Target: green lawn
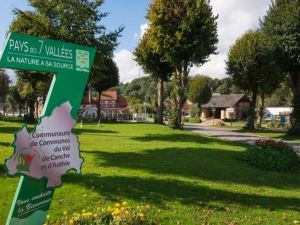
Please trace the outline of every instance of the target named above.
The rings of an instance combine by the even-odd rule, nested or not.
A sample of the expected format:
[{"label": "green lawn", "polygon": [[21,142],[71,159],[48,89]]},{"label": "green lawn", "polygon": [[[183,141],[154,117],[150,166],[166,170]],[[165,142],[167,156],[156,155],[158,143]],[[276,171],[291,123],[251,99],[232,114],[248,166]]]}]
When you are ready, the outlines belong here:
[{"label": "green lawn", "polygon": [[[56,218],[65,211],[71,212],[80,211],[85,208],[105,207],[121,200],[127,201],[132,205],[144,203],[150,205],[151,214],[155,215],[161,224],[175,225],[180,224],[192,225],[207,224],[292,224],[300,219],[300,172],[282,173],[266,171],[254,168],[242,162],[236,160],[236,156],[248,147],[245,146],[201,136],[185,131],[174,131],[164,126],[145,124],[106,124],[99,127],[91,124],[75,130],[79,133],[82,155],[85,159],[82,176],[68,175],[64,177],[64,185],[56,191],[53,203],[49,213],[52,218]],[[0,225],[4,223],[15,191],[18,179],[0,177]],[[20,124],[16,122],[6,122],[0,121],[0,158],[1,162],[12,153],[12,148],[8,146],[12,140],[12,134]]]}]

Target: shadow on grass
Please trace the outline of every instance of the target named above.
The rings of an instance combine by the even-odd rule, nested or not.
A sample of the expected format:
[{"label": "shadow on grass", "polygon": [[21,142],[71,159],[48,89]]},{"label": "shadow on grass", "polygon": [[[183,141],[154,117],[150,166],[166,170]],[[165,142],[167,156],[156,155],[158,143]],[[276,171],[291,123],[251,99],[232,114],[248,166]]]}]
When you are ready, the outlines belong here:
[{"label": "shadow on grass", "polygon": [[0,140],[0,146],[8,147],[12,144],[11,143],[7,142],[1,142]]},{"label": "shadow on grass", "polygon": [[[116,131],[108,130],[104,130],[100,128],[98,129],[90,129],[80,128],[76,128],[74,129],[75,133],[79,134],[90,133],[97,134],[95,133],[112,134],[119,133]],[[21,127],[14,127],[0,126],[0,133],[4,133],[13,134],[18,131]],[[28,131],[32,132],[32,127],[28,127]]]},{"label": "shadow on grass", "polygon": [[113,134],[118,133],[117,131],[109,130],[104,130],[100,128],[96,129],[92,129],[80,128],[76,128],[74,129],[75,133],[79,134],[90,133],[97,134],[95,133],[109,134]]},{"label": "shadow on grass", "polygon": [[168,142],[178,142],[185,143],[183,142],[190,143],[199,143],[203,144],[212,143],[224,144],[228,144],[229,143],[223,140],[214,139],[209,137],[204,137],[197,134],[189,133],[174,133],[172,134],[148,134],[144,136],[138,137],[133,137],[132,140],[143,142],[163,141]]},{"label": "shadow on grass", "polygon": [[0,126],[0,133],[14,134],[14,133],[20,129],[20,127],[12,127]]},{"label": "shadow on grass", "polygon": [[196,185],[191,183],[170,179],[161,179],[119,176],[106,176],[102,177],[96,174],[87,174],[80,176],[70,175],[64,176],[64,182],[73,184],[74,185],[81,185],[87,188],[95,187],[93,190],[106,197],[112,200],[118,201],[120,198],[127,198],[139,201],[146,201],[161,207],[165,206],[166,201],[178,201],[186,205],[192,205],[211,208],[218,210],[226,210],[222,207],[216,206],[215,202],[220,202],[224,204],[236,204],[249,207],[259,207],[273,210],[278,209],[300,211],[300,199],[296,198],[262,196],[255,194],[245,194],[232,192],[223,190],[213,189],[206,186]]},{"label": "shadow on grass", "polygon": [[256,187],[267,186],[283,189],[288,188],[295,188],[300,186],[299,172],[289,173],[284,173],[274,172],[258,169],[236,159],[242,152],[236,151],[227,151],[220,149],[199,148],[168,148],[147,150],[140,153],[132,152],[116,152],[116,153],[100,151],[80,151],[85,154],[92,154],[96,159],[95,163],[103,167],[117,167],[129,169],[143,170],[154,174],[173,175],[191,178],[196,178],[227,183],[230,184],[244,184]]},{"label": "shadow on grass", "polygon": [[5,177],[6,173],[6,172],[5,168],[3,164],[0,164],[0,177]]}]

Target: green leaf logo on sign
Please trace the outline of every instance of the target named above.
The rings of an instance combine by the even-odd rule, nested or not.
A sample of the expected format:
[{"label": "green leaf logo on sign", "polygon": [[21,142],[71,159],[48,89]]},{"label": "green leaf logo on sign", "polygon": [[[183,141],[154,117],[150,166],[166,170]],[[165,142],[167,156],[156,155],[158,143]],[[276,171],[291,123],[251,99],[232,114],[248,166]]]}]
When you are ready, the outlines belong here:
[{"label": "green leaf logo on sign", "polygon": [[81,71],[88,72],[89,70],[89,52],[87,51],[80,50],[76,50],[76,69],[77,71]]},{"label": "green leaf logo on sign", "polygon": [[10,33],[8,37],[2,54],[0,57],[0,68],[8,68],[33,71],[49,72],[55,74],[50,87],[41,117],[33,132],[28,132],[26,126],[22,126],[15,134],[14,147],[14,154],[4,162],[9,175],[21,174],[25,176],[21,176],[7,221],[5,225],[15,225],[19,224],[26,225],[42,224],[45,222],[55,189],[54,188],[61,185],[61,176],[70,169],[74,169],[79,173],[83,160],[80,156],[77,138],[77,136],[71,132],[75,124],[80,104],[96,52],[96,49],[83,46],[16,33]]}]

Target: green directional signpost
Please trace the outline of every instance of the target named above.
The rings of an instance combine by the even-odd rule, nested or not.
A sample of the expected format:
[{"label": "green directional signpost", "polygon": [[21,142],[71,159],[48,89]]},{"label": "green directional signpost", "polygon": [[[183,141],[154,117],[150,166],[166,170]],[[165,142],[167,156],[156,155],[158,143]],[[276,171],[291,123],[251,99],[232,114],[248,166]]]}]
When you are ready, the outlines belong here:
[{"label": "green directional signpost", "polygon": [[23,126],[14,134],[15,139],[13,143],[14,151],[13,155],[5,161],[8,176],[22,175],[21,176],[7,220],[6,225],[42,225],[46,220],[54,192],[55,188],[62,185],[61,178],[68,170],[74,170],[79,174],[83,160],[80,156],[78,139],[72,130],[76,123],[76,119],[80,104],[88,78],[94,60],[96,49],[88,47],[16,33],[10,33],[5,44],[3,53],[0,57],[0,68],[9,68],[23,70],[47,72],[54,73],[54,77],[43,109],[42,115],[33,132],[28,132],[27,127]]}]

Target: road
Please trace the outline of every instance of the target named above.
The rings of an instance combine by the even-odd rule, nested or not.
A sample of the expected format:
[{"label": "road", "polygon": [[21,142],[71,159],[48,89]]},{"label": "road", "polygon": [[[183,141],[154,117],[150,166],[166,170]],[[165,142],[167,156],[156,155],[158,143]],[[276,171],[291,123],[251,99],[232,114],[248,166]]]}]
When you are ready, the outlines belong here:
[{"label": "road", "polygon": [[[261,136],[257,135],[248,133],[241,133],[237,132],[233,129],[227,128],[220,128],[216,127],[202,126],[199,124],[188,124],[184,125],[184,130],[188,130],[199,134],[206,135],[212,137],[218,138],[235,142],[237,142],[254,145],[255,141],[262,138],[268,138]],[[299,155],[300,155],[300,144],[289,141],[284,141],[287,143],[292,146]]]}]

